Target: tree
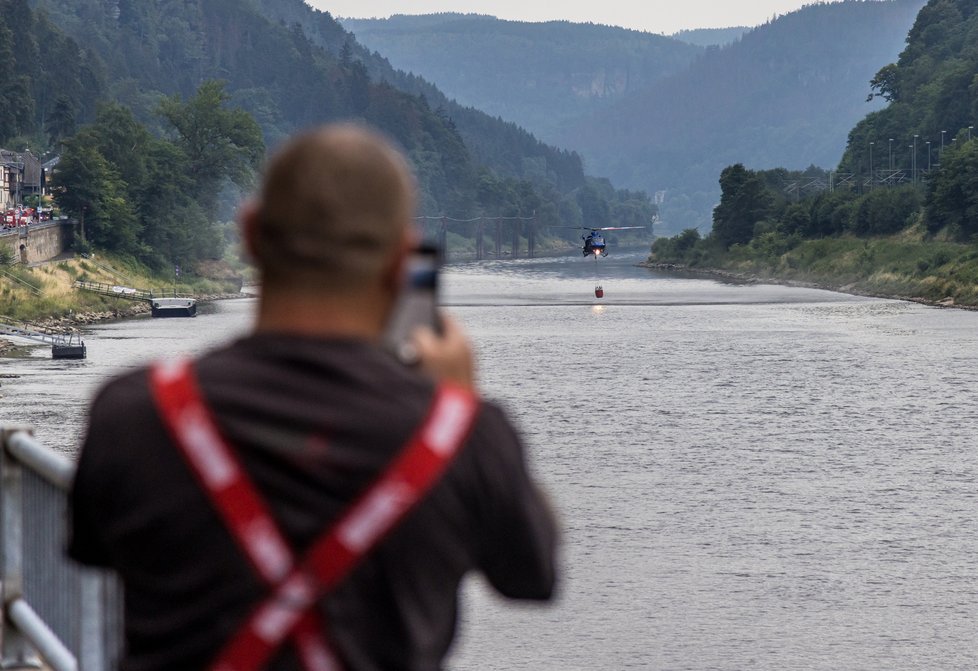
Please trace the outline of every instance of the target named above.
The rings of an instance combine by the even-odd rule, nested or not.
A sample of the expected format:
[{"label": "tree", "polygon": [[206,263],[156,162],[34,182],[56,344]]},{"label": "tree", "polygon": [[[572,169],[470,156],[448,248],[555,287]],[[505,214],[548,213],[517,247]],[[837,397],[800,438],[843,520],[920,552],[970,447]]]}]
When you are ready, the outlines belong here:
[{"label": "tree", "polygon": [[735,164],[724,169],[721,174],[720,183],[722,195],[720,203],[713,211],[713,237],[727,248],[735,244],[746,244],[752,239],[755,223],[765,218],[771,206],[771,198],[764,186],[762,181],[755,171],[748,170],[741,164]]},{"label": "tree", "polygon": [[601,195],[593,182],[589,182],[578,190],[576,199],[587,226],[596,228],[610,226],[610,210],[608,202]]},{"label": "tree", "polygon": [[878,189],[862,196],[855,202],[850,223],[851,230],[858,235],[888,235],[898,232],[907,226],[908,219],[920,211],[921,201],[919,190],[911,185],[905,185],[899,187]]},{"label": "tree", "polygon": [[888,64],[879,70],[870,82],[872,91],[867,98],[867,101],[871,101],[875,97],[882,97],[886,102],[891,102],[899,99],[899,70],[896,64]]},{"label": "tree", "polygon": [[227,109],[225,105],[229,99],[222,82],[208,81],[200,86],[195,96],[184,102],[176,95],[163,99],[159,107],[159,113],[172,127],[176,135],[175,141],[188,158],[188,174],[192,181],[193,192],[210,219],[216,214],[218,194],[223,184],[229,181],[244,190],[252,186],[254,175],[264,154],[264,146],[260,127],[251,115],[241,109]]},{"label": "tree", "polygon": [[66,142],[66,147],[54,176],[54,185],[58,204],[64,211],[85,222],[86,240],[105,249],[131,253],[138,251],[139,222],[135,212],[126,198],[126,185],[119,173],[98,150],[96,134],[86,131]]},{"label": "tree", "polygon": [[12,137],[30,131],[34,110],[34,101],[30,94],[29,78],[21,72],[14,46],[14,31],[5,25],[4,17],[0,15],[0,92],[0,143]]},{"label": "tree", "polygon": [[75,110],[74,105],[69,97],[63,94],[58,96],[53,109],[47,120],[45,130],[47,133],[51,144],[55,145],[63,138],[73,135],[75,131]]},{"label": "tree", "polygon": [[933,177],[926,198],[926,216],[929,230],[933,232],[948,226],[962,238],[970,238],[978,233],[978,137],[960,147],[945,151],[941,169]]}]

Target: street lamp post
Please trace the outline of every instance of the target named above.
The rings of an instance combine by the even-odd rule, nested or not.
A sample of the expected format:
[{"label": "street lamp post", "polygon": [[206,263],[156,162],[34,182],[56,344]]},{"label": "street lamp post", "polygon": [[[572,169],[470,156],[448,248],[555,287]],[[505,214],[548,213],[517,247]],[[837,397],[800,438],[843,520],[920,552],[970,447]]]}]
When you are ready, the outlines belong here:
[{"label": "street lamp post", "polygon": [[931,141],[926,141],[927,151],[928,157],[927,166],[928,176],[931,170]]},{"label": "street lamp post", "polygon": [[873,160],[873,149],[875,142],[869,142],[869,164],[870,180],[869,187],[872,191],[874,183]]},{"label": "street lamp post", "polygon": [[974,126],[969,126],[968,129],[968,139],[969,143],[971,139],[971,133],[974,128]]},{"label": "street lamp post", "polygon": [[942,130],[941,133],[941,151],[940,156],[941,158],[944,150],[945,142],[945,135],[947,132],[946,130]]},{"label": "street lamp post", "polygon": [[892,173],[893,167],[892,144],[894,140],[893,138],[889,138],[888,143],[889,155],[888,164],[888,168]]},{"label": "street lamp post", "polygon": [[913,179],[913,184],[917,184],[917,153],[916,148],[917,140],[920,134],[914,134],[913,139],[913,157],[912,161]]}]

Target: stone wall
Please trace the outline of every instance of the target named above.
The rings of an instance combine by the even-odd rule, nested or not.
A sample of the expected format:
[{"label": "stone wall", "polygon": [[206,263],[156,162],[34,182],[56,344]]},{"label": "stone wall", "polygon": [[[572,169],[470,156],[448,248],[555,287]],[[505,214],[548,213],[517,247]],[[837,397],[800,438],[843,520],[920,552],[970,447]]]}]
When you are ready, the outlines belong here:
[{"label": "stone wall", "polygon": [[74,228],[76,224],[72,219],[35,224],[7,231],[0,232],[0,243],[8,247],[14,255],[14,260],[27,264],[32,264],[50,260],[65,252],[72,239]]}]

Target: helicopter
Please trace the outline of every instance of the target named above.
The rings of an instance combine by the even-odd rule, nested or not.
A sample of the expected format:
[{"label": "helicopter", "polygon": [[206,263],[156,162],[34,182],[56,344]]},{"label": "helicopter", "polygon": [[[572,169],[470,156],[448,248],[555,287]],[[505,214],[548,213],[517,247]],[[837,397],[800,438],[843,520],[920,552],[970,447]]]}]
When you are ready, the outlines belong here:
[{"label": "helicopter", "polygon": [[607,246],[605,239],[601,232],[606,231],[631,230],[646,228],[643,226],[629,226],[627,227],[605,227],[599,228],[577,227],[583,230],[591,231],[590,233],[582,236],[583,243],[582,252],[584,256],[594,255],[595,259],[608,255]]},{"label": "helicopter", "polygon": [[[597,228],[585,227],[568,227],[588,231],[589,233],[581,236],[583,243],[582,252],[584,257],[593,255],[596,262],[599,257],[608,256],[607,244],[602,233],[606,231],[632,230],[646,228],[643,226],[629,226],[625,227],[601,227]],[[597,284],[594,289],[595,298],[604,298],[604,291],[601,285]]]}]

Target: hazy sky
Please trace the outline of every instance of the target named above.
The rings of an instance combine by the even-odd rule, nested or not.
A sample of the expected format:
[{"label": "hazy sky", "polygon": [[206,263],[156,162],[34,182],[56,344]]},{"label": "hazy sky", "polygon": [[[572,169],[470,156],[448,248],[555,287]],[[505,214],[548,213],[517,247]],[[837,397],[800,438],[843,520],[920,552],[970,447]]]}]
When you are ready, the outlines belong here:
[{"label": "hazy sky", "polygon": [[807,4],[812,4],[813,0],[564,0],[560,2],[548,2],[520,0],[306,0],[313,7],[328,11],[335,16],[359,18],[386,17],[392,14],[422,14],[438,12],[456,12],[488,14],[507,19],[530,21],[565,20],[608,24],[652,32],[670,34],[684,28],[721,27],[740,25],[756,26],[776,15],[787,13]]}]

